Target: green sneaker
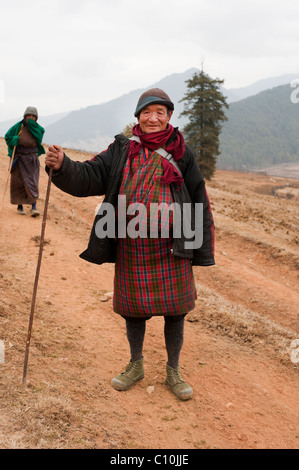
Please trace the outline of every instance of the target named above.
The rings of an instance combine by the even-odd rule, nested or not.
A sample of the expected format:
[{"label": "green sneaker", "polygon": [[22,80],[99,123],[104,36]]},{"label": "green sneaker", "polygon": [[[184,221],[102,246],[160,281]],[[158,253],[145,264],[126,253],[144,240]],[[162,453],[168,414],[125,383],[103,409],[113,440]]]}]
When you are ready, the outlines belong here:
[{"label": "green sneaker", "polygon": [[165,384],[169,386],[172,391],[179,399],[183,400],[187,400],[192,398],[193,394],[193,390],[191,386],[184,381],[180,374],[179,366],[175,369],[170,366],[167,363],[166,368],[167,376]]},{"label": "green sneaker", "polygon": [[121,373],[112,379],[111,384],[113,388],[119,391],[123,391],[127,390],[136,382],[142,379],[144,376],[143,358],[134,362],[130,362],[127,366],[124,372]]}]

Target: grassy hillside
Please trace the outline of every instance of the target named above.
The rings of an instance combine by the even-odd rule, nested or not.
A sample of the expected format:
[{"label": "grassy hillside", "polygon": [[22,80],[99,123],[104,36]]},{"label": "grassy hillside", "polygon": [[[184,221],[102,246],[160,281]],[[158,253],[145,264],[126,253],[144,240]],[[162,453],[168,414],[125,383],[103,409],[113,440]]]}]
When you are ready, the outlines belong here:
[{"label": "grassy hillside", "polygon": [[[175,453],[180,449],[298,449],[298,390],[299,386],[298,363],[293,362],[292,356],[296,351],[293,340],[299,338],[298,317],[299,296],[298,291],[299,258],[298,253],[299,181],[247,173],[218,170],[207,186],[216,226],[216,265],[211,267],[194,266],[194,277],[198,295],[195,307],[186,317],[184,345],[181,356],[182,374],[194,388],[194,398],[188,402],[180,402],[165,386],[166,353],[163,335],[164,318],[153,318],[147,322],[144,349],[145,377],[127,392],[118,392],[110,386],[111,378],[123,369],[130,357],[123,318],[113,312],[114,265],[107,263],[101,266],[86,262],[79,257],[88,242],[96,208],[102,197],[75,198],[51,186],[43,254],[37,294],[26,387],[22,385],[24,354],[40,241],[42,218],[31,218],[27,206],[25,216],[18,215],[15,207],[10,204],[8,190],[0,217],[0,346],[3,354],[0,358],[0,449],[103,449],[118,452],[123,449],[174,449]],[[0,187],[2,198],[8,175],[5,142],[0,137]],[[42,154],[41,163],[39,209],[43,210],[48,179]],[[71,159],[83,161],[87,156],[81,152],[66,150]]]},{"label": "grassy hillside", "polygon": [[219,168],[243,169],[257,169],[284,162],[299,161],[299,104],[294,104],[291,100],[291,94],[293,90],[288,84],[261,92],[256,95],[232,104],[227,112],[228,121],[224,124],[220,138],[220,148],[221,154],[218,159]]}]

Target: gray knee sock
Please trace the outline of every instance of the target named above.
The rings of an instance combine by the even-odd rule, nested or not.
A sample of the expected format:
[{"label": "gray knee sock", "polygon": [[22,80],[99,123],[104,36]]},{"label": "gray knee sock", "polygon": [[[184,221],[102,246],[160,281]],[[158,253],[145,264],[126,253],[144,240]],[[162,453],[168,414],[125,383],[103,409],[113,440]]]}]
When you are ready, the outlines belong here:
[{"label": "gray knee sock", "polygon": [[142,318],[131,318],[126,320],[126,327],[127,337],[129,342],[131,355],[131,361],[134,362],[143,358],[143,345],[145,333],[145,328],[146,320]]},{"label": "gray knee sock", "polygon": [[165,343],[168,357],[168,365],[173,368],[177,368],[179,364],[179,359],[181,350],[183,345],[184,337],[184,314],[176,317],[166,316],[164,318],[165,321],[164,328]]}]

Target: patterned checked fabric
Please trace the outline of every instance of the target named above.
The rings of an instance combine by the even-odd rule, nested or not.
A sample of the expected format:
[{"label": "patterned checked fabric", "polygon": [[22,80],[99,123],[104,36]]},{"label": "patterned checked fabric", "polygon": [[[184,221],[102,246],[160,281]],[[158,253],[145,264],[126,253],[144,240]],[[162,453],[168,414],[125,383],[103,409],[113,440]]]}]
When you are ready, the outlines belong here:
[{"label": "patterned checked fabric", "polygon": [[[170,253],[172,245],[171,228],[173,223],[172,210],[169,216],[159,219],[159,230],[163,227],[166,222],[170,225],[170,238],[149,238],[150,217],[137,226],[140,233],[147,228],[147,237],[127,238],[119,238],[115,268],[114,291],[113,307],[115,312],[123,316],[146,317],[157,315],[180,315],[193,309],[196,296],[196,292],[191,264],[190,260],[176,257]],[[147,215],[150,216],[150,203],[164,203],[169,204],[173,202],[169,185],[159,182],[163,172],[160,154],[145,149],[133,159],[128,159],[124,169],[123,178],[120,190],[120,195],[125,195],[127,205],[134,203],[143,203],[147,209]],[[136,212],[127,218],[127,223],[136,225]]]},{"label": "patterned checked fabric", "polygon": [[20,151],[17,147],[16,156],[16,163],[12,170],[10,191],[11,195],[11,204],[31,204],[35,202],[39,195],[39,186],[40,164],[37,154],[36,148],[27,148],[23,147]]}]

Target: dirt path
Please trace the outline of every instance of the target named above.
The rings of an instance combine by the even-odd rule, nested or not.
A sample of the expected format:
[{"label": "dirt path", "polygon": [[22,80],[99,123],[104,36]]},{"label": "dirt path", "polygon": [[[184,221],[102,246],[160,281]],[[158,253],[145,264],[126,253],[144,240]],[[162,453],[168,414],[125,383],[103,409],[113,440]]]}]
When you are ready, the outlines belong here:
[{"label": "dirt path", "polygon": [[[96,266],[85,262],[77,256],[86,248],[96,206],[101,198],[75,199],[52,186],[30,355],[26,389],[22,385],[22,372],[33,284],[38,254],[41,219],[18,215],[7,197],[0,219],[0,339],[5,348],[5,361],[0,364],[1,401],[0,448],[204,449],[215,448],[299,448],[298,364],[291,361],[291,342],[299,337],[298,248],[298,198],[279,198],[272,195],[272,188],[291,181],[263,176],[219,171],[208,187],[216,222],[216,267],[194,269],[199,295],[195,310],[188,315],[185,330],[185,341],[181,357],[182,373],[194,388],[194,398],[186,403],[178,401],[164,385],[166,354],[163,335],[163,319],[157,318],[148,322],[144,350],[146,377],[128,392],[118,392],[110,387],[110,379],[126,365],[129,355],[123,320],[113,312],[110,295],[103,302],[103,294],[113,292],[113,265]],[[0,179],[1,199],[7,176],[6,147],[0,138]],[[39,209],[43,209],[47,179],[42,162]],[[68,152],[72,158],[79,159],[78,153]]]}]

